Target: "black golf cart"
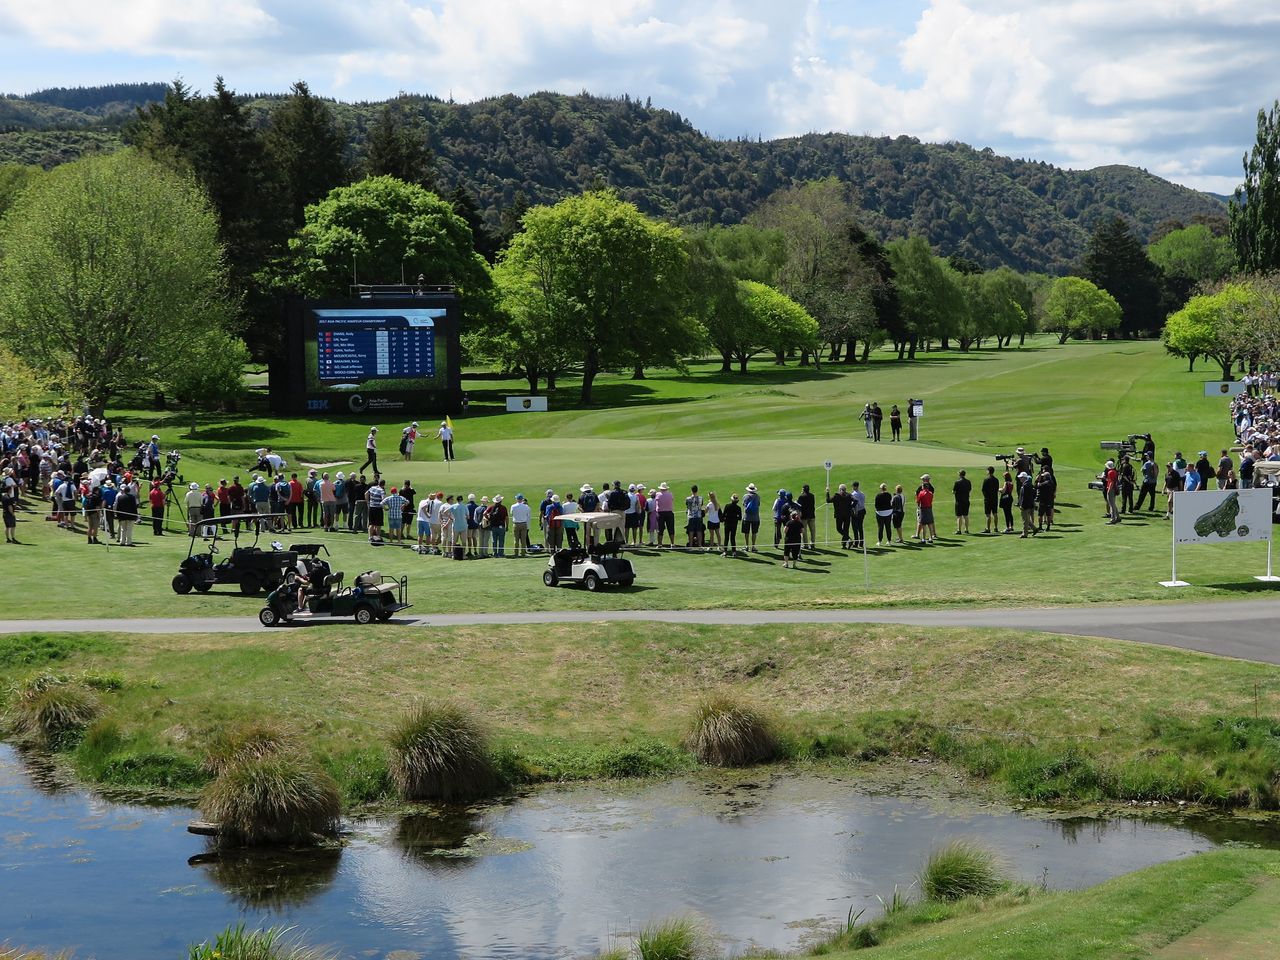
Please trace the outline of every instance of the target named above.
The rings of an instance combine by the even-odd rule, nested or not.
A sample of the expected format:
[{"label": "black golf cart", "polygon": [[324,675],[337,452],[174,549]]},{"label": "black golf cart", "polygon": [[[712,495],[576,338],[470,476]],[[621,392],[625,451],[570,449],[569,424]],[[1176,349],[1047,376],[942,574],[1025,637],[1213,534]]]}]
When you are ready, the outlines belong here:
[{"label": "black golf cart", "polygon": [[[274,542],[270,549],[258,548],[259,522],[264,519],[256,514],[219,517],[203,520],[192,530],[188,556],[181,562],[178,573],[172,578],[171,585],[175,593],[186,594],[193,589],[204,594],[217,584],[236,584],[243,595],[253,595],[265,590],[272,590],[285,581],[296,567],[298,558],[296,553],[284,550],[280,544]],[[244,527],[244,532],[253,531],[253,544],[245,547],[238,546],[240,525]],[[204,551],[197,553],[195,549],[204,529],[211,529],[210,543]],[[221,541],[233,543],[230,555],[219,561],[215,560]],[[233,532],[227,535],[228,526]]]},{"label": "black golf cart", "polygon": [[563,582],[581,583],[590,591],[596,591],[606,584],[615,584],[626,587],[634,583],[635,572],[631,561],[619,555],[623,549],[623,517],[610,511],[561,515],[556,522],[561,524],[568,545],[553,552],[543,573],[543,583],[552,588]]},{"label": "black golf cart", "polygon": [[[319,557],[319,551],[329,552],[322,546],[297,545],[293,548],[302,559],[307,571],[307,584],[291,580],[280,585],[268,595],[265,606],[259,611],[259,621],[265,626],[281,626],[297,616],[312,620],[335,619],[350,617],[358,624],[365,625],[377,620],[387,621],[396,613],[411,606],[408,600],[407,575],[397,579],[384,576],[379,571],[368,571],[357,576],[352,587],[343,587],[344,573],[332,571],[327,561]],[[303,608],[298,605],[298,587],[304,587]]]}]

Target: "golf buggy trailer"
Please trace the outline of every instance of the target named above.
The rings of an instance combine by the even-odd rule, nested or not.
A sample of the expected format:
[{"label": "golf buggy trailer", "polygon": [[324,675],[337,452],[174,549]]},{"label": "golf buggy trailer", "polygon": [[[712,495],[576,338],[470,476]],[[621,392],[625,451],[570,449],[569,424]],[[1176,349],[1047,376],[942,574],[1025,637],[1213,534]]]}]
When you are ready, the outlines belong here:
[{"label": "golf buggy trailer", "polygon": [[555,519],[562,526],[567,546],[553,552],[543,575],[544,585],[554,587],[563,582],[580,583],[593,593],[606,584],[629,586],[634,583],[635,573],[631,561],[619,555],[624,547],[624,517],[610,511],[561,515]]},{"label": "golf buggy trailer", "polygon": [[301,558],[300,563],[305,565],[307,580],[303,609],[299,609],[297,593],[300,585],[294,578],[280,585],[268,595],[265,606],[259,611],[259,620],[265,627],[287,624],[296,614],[312,619],[336,619],[350,617],[358,624],[365,625],[377,620],[387,621],[396,613],[409,607],[407,575],[397,579],[384,576],[379,571],[368,571],[357,576],[352,587],[343,587],[344,573],[332,571],[328,562],[319,556],[320,552],[328,553],[324,545],[293,545],[292,551]]},{"label": "golf buggy trailer", "polygon": [[[255,513],[203,519],[192,529],[188,554],[170,583],[175,593],[186,594],[193,589],[204,594],[217,584],[236,584],[243,595],[253,595],[265,590],[270,591],[285,581],[297,564],[297,554],[285,551],[279,543],[273,543],[270,549],[260,549],[257,544],[260,535],[259,523],[263,518]],[[253,530],[253,545],[245,547],[238,546],[239,531],[227,536],[226,527],[230,524],[242,524]],[[226,558],[215,562],[219,542],[229,540],[236,544]],[[205,551],[197,553],[195,549],[203,529],[212,529],[211,541]]]}]

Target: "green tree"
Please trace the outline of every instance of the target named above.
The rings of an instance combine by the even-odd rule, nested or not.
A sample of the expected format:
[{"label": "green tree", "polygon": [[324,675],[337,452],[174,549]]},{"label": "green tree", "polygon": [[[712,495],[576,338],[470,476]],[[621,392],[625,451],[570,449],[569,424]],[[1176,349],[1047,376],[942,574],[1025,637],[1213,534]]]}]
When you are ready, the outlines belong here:
[{"label": "green tree", "polygon": [[316,297],[345,295],[354,277],[363,284],[394,284],[424,276],[427,282],[457,284],[467,309],[473,313],[484,311],[491,284],[487,265],[474,249],[471,230],[449,203],[423,188],[386,175],[332,190],[325,199],[306,208],[304,225],[289,243],[290,257],[281,266],[283,286]]},{"label": "green tree", "polygon": [[780,291],[753,280],[738,281],[739,293],[752,335],[743,338],[735,348],[734,355],[744,373],[750,357],[764,349],[772,350],[780,359],[793,350],[806,351],[816,350],[819,342],[819,324],[801,305]]},{"label": "green tree", "polygon": [[526,275],[540,301],[538,310],[559,328],[570,330],[582,368],[581,403],[590,404],[595,376],[608,367],[679,360],[690,341],[683,310],[686,254],[679,229],[650,219],[608,190],[567,198],[552,207],[534,207],[524,216],[523,230],[514,237],[499,261]]},{"label": "green tree", "polygon": [[1169,316],[1164,327],[1162,338],[1168,350],[1175,355],[1189,358],[1193,367],[1195,358],[1201,356],[1211,359],[1220,364],[1223,380],[1232,380],[1234,365],[1245,356],[1248,350],[1255,300],[1254,292],[1243,284],[1226,284],[1214,293],[1192,297],[1183,308]]},{"label": "green tree", "polygon": [[242,394],[244,368],[250,359],[248,350],[241,339],[223,330],[213,329],[196,338],[164,369],[161,379],[169,394],[189,409],[191,420],[191,437],[197,434],[198,414],[200,407],[231,408]]},{"label": "green tree", "polygon": [[1022,338],[1035,330],[1035,300],[1032,285],[1020,274],[1008,267],[1001,267],[982,275],[982,303],[990,318],[990,333],[996,337],[998,350],[1008,345],[1014,336]]},{"label": "green tree", "polygon": [[24,189],[39,178],[44,172],[40,167],[17,164],[0,164],[0,219],[11,208]]},{"label": "green tree", "polygon": [[46,377],[2,343],[0,343],[0,418],[15,418],[33,407],[37,401],[49,388]]},{"label": "green tree", "polygon": [[1096,286],[1110,293],[1121,307],[1122,319],[1116,331],[1125,336],[1156,333],[1160,328],[1164,312],[1164,293],[1161,275],[1124,218],[1118,216],[1101,224],[1090,237],[1082,263],[1081,275]]},{"label": "green tree", "polygon": [[1216,236],[1205,224],[1194,224],[1170,232],[1148,246],[1147,251],[1150,258],[1161,270],[1177,303],[1183,304],[1198,285],[1215,283],[1229,275],[1234,266],[1235,252],[1228,237]]},{"label": "green tree", "polygon": [[537,395],[541,381],[546,379],[548,392],[553,389],[558,376],[566,371],[575,361],[572,331],[564,326],[567,316],[551,311],[548,302],[540,293],[538,278],[513,261],[501,261],[494,267],[493,276],[497,305],[489,323],[469,336],[466,343],[469,356],[496,364],[503,373],[516,373],[526,379],[531,393]]},{"label": "green tree", "polygon": [[774,283],[787,257],[786,241],[780,230],[759,228],[748,222],[726,226],[713,226],[701,232],[709,251],[738,279],[753,280],[768,284]]},{"label": "green tree", "polygon": [[1097,335],[1117,328],[1121,322],[1121,308],[1113,296],[1087,279],[1069,276],[1057,278],[1050,287],[1043,309],[1046,330],[1058,333],[1060,345],[1071,336]]},{"label": "green tree", "polygon": [[397,103],[386,103],[369,129],[366,140],[365,175],[370,178],[390,176],[428,190],[434,190],[434,156],[428,145],[425,127],[421,122],[407,117],[404,107]]},{"label": "green tree", "polygon": [[730,266],[718,256],[714,245],[719,227],[687,235],[687,250],[688,256],[686,313],[704,332],[706,339],[721,357],[721,372],[731,372],[733,360],[738,359],[743,373],[750,357],[764,347],[747,311],[743,307],[736,278]]},{"label": "green tree", "polygon": [[1280,269],[1280,101],[1275,101],[1270,112],[1258,110],[1256,144],[1243,159],[1244,181],[1235,191],[1229,206],[1230,234],[1239,267],[1248,273],[1262,273]]},{"label": "green tree", "polygon": [[349,182],[349,170],[345,159],[346,135],[339,128],[332,110],[323,100],[312,95],[307,84],[300,80],[292,85],[290,96],[273,111],[265,138],[266,150],[282,181],[288,215],[293,226],[302,224],[305,207],[320,200],[334,188]]},{"label": "green tree", "polygon": [[913,359],[920,344],[928,339],[947,335],[952,317],[947,313],[954,303],[957,287],[943,272],[943,262],[933,254],[927,242],[922,237],[910,237],[888,244],[888,257],[893,270],[901,324],[892,332],[900,360],[905,354]]},{"label": "green tree", "polygon": [[266,149],[263,136],[239,97],[218,76],[213,94],[204,98],[177,79],[161,102],[142,108],[124,133],[126,142],[136,145],[142,153],[182,174],[193,177],[206,194],[217,215],[218,236],[225,253],[231,289],[247,314],[246,336],[257,358],[276,356],[283,347],[283,333],[279,318],[279,302],[264,289],[258,278],[266,266],[279,255],[292,228],[280,175]]},{"label": "green tree", "polygon": [[99,412],[121,389],[164,382],[166,371],[205,336],[226,330],[235,312],[235,302],[227,293],[226,271],[217,237],[217,220],[197,186],[130,150],[60,166],[25,191],[6,219],[0,262],[0,334],[28,362]]}]

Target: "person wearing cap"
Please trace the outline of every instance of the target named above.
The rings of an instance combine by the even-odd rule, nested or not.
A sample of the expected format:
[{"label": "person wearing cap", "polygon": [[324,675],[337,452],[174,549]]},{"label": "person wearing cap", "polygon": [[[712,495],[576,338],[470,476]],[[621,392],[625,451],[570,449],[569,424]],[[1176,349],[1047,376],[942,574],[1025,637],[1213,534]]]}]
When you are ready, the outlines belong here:
[{"label": "person wearing cap", "polygon": [[1134,512],[1139,512],[1149,496],[1149,509],[1152,512],[1156,511],[1155,502],[1159,473],[1158,466],[1152,457],[1144,453],[1140,466],[1141,483]]},{"label": "person wearing cap", "polygon": [[810,484],[803,484],[801,494],[797,499],[805,529],[804,546],[811,551],[816,548],[816,498],[810,489]]},{"label": "person wearing cap", "polygon": [[640,521],[643,515],[639,508],[639,501],[636,484],[630,483],[625,491],[626,503],[623,511],[624,523],[624,530],[623,535],[628,545],[638,545]]},{"label": "person wearing cap", "polygon": [[1197,463],[1189,463],[1184,476],[1184,490],[1187,492],[1193,492],[1202,489],[1202,477]]},{"label": "person wearing cap", "polygon": [[494,496],[490,507],[486,514],[489,521],[489,527],[494,557],[505,557],[505,540],[508,516],[508,511],[503,502],[503,496],[499,494]]},{"label": "person wearing cap", "polygon": [[1120,484],[1120,513],[1134,513],[1134,493],[1136,486],[1136,475],[1130,456],[1126,453],[1122,453],[1118,467]]},{"label": "person wearing cap", "polygon": [[772,517],[774,524],[773,546],[776,550],[782,543],[786,524],[789,520],[791,499],[790,494],[784,489],[779,489],[772,508]]},{"label": "person wearing cap", "polygon": [[478,556],[485,557],[490,556],[491,540],[490,520],[487,516],[492,505],[490,497],[486,495],[481,495],[476,509],[473,513],[473,517],[478,525],[478,537],[479,541]]},{"label": "person wearing cap", "polygon": [[119,528],[119,545],[127,547],[134,546],[133,535],[134,527],[138,518],[138,500],[131,490],[119,491],[114,507]]},{"label": "person wearing cap", "polygon": [[1200,477],[1200,485],[1199,489],[1203,490],[1208,489],[1210,481],[1215,475],[1215,469],[1208,457],[1207,451],[1203,450],[1198,453],[1198,458],[1195,465],[1196,470]]},{"label": "person wearing cap", "polygon": [[101,507],[106,520],[108,535],[113,540],[116,536],[116,516],[114,508],[115,501],[120,492],[113,481],[108,479],[102,485],[100,489],[101,497]]},{"label": "person wearing cap", "polygon": [[338,471],[335,475],[333,488],[334,506],[333,514],[334,518],[331,528],[331,532],[335,532],[343,526],[347,526],[349,522],[350,503],[349,496],[349,484],[344,472]]},{"label": "person wearing cap", "polygon": [[367,468],[371,467],[375,475],[379,472],[377,462],[377,438],[378,428],[375,426],[370,428],[366,441],[366,460],[360,467],[358,472],[362,472]]},{"label": "person wearing cap", "polygon": [[1018,475],[1018,503],[1023,525],[1023,529],[1020,538],[1034,537],[1037,531],[1036,518],[1036,485],[1029,474],[1023,472]]},{"label": "person wearing cap", "polygon": [[385,515],[384,502],[386,498],[386,493],[380,482],[380,478],[375,474],[373,482],[367,489],[365,493],[365,501],[367,505],[368,531],[369,543],[380,543],[382,539],[382,529]]},{"label": "person wearing cap", "polygon": [[658,508],[657,489],[655,486],[646,500],[646,526],[648,531],[647,546],[656,547],[656,538],[661,525]]},{"label": "person wearing cap", "polygon": [[981,485],[983,499],[986,524],[984,533],[988,534],[1000,532],[998,509],[1000,482],[995,473],[995,467],[989,466]]},{"label": "person wearing cap", "polygon": [[546,503],[543,514],[544,543],[547,550],[552,552],[561,548],[563,530],[560,520],[561,512],[561,498],[557,494],[552,493]]},{"label": "person wearing cap", "polygon": [[199,482],[191,481],[188,486],[188,491],[184,498],[184,505],[186,509],[189,536],[194,536],[197,531],[201,517],[201,509],[202,495]]},{"label": "person wearing cap", "polygon": [[322,530],[328,532],[333,530],[335,513],[335,486],[327,471],[322,473],[316,486],[317,497],[319,502],[320,515],[319,519]]},{"label": "person wearing cap", "polygon": [[213,485],[206,483],[201,495],[201,518],[204,536],[208,536],[216,532],[209,522],[213,519],[215,514],[216,500]]},{"label": "person wearing cap", "polygon": [[165,493],[159,480],[151,480],[148,501],[150,506],[154,536],[163,536],[163,529],[166,499]]},{"label": "person wearing cap", "polygon": [[258,514],[258,531],[262,532],[268,528],[270,509],[270,500],[271,488],[262,475],[255,475],[248,489],[248,496],[254,512]]},{"label": "person wearing cap", "polygon": [[[101,486],[91,485],[84,498],[84,508],[87,526],[87,543],[92,544],[100,543],[98,535],[103,509],[103,498]],[[111,482],[106,480],[104,485]]]},{"label": "person wearing cap", "polygon": [[307,476],[303,483],[303,493],[306,515],[306,528],[313,528],[318,525],[320,514],[320,492],[319,488],[321,481],[317,469],[311,468],[308,472]]},{"label": "person wearing cap", "polygon": [[447,421],[441,421],[436,437],[441,442],[444,460],[447,462],[454,460],[454,431],[449,425]]},{"label": "person wearing cap", "polygon": [[794,509],[783,519],[783,567],[795,569],[797,567],[801,551],[804,528],[799,509]]},{"label": "person wearing cap", "polygon": [[742,509],[739,494],[732,493],[729,502],[724,505],[720,512],[724,538],[722,556],[737,555],[737,535],[739,526],[742,520]]},{"label": "person wearing cap", "polygon": [[742,526],[744,549],[754,553],[758,553],[757,541],[760,524],[760,512],[761,500],[755,483],[750,483],[746,487],[742,502],[743,517]]},{"label": "person wearing cap", "polygon": [[417,543],[416,552],[420,554],[428,554],[430,549],[429,545],[431,534],[431,528],[430,521],[432,505],[434,498],[433,494],[428,493],[416,504]]},{"label": "person wearing cap", "polygon": [[1119,474],[1114,460],[1108,459],[1106,463],[1102,478],[1104,486],[1104,492],[1110,524],[1120,524],[1120,518],[1118,506],[1119,486]]},{"label": "person wearing cap", "polygon": [[544,545],[549,546],[549,531],[547,519],[547,511],[554,495],[554,489],[547,489],[543,499],[537,508],[538,514],[538,524],[541,532]]},{"label": "person wearing cap", "polygon": [[674,497],[670,490],[668,483],[664,481],[659,484],[657,495],[658,526],[657,543],[658,548],[663,548],[663,537],[665,532],[669,540],[668,548],[675,548]]},{"label": "person wearing cap", "polygon": [[295,529],[302,527],[305,489],[296,472],[290,474],[288,485],[289,489],[287,504],[287,510],[290,526]]},{"label": "person wearing cap", "polygon": [[152,435],[151,439],[146,449],[147,469],[147,480],[153,479],[161,472],[159,439],[158,435]]},{"label": "person wearing cap", "polygon": [[528,556],[530,543],[528,534],[530,521],[532,516],[532,509],[525,499],[524,495],[518,493],[509,512],[514,538],[513,557]]},{"label": "person wearing cap", "polygon": [[402,430],[401,451],[403,460],[408,461],[412,461],[414,449],[418,435],[418,422],[414,421],[407,427]]},{"label": "person wearing cap", "polygon": [[896,543],[905,545],[906,541],[903,537],[902,530],[905,514],[905,497],[904,490],[901,484],[897,484],[890,500],[892,526],[896,535]]},{"label": "person wearing cap", "polygon": [[917,523],[917,535],[912,539],[920,539],[923,544],[934,542],[937,538],[933,508],[934,498],[934,491],[929,474],[921,475],[921,485],[916,492],[916,498],[918,518]]}]

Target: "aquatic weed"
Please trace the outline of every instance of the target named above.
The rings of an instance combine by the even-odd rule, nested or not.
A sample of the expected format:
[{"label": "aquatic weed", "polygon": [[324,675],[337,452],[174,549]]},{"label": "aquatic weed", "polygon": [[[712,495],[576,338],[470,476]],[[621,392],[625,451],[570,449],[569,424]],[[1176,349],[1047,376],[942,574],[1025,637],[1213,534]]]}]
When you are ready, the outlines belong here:
[{"label": "aquatic weed", "polygon": [[271,928],[250,932],[242,923],[218,933],[213,940],[191,945],[188,952],[188,960],[328,960],[332,955],[294,943],[286,942],[284,938],[291,932],[291,928]]},{"label": "aquatic weed", "polygon": [[19,735],[31,738],[53,749],[61,749],[73,744],[101,712],[101,703],[95,694],[80,683],[58,675],[43,673],[29,678],[14,689],[10,698],[9,711],[13,728]]},{"label": "aquatic weed", "polygon": [[1000,873],[995,856],[992,852],[968,840],[959,839],[950,841],[932,852],[922,868],[918,881],[926,900],[952,901],[971,896],[987,897],[1001,890],[1006,884]]},{"label": "aquatic weed", "polygon": [[225,767],[201,792],[199,808],[203,817],[222,826],[220,838],[227,843],[250,845],[311,842],[320,837],[336,833],[342,806],[338,787],[329,775],[309,762],[280,755],[240,760]]}]

